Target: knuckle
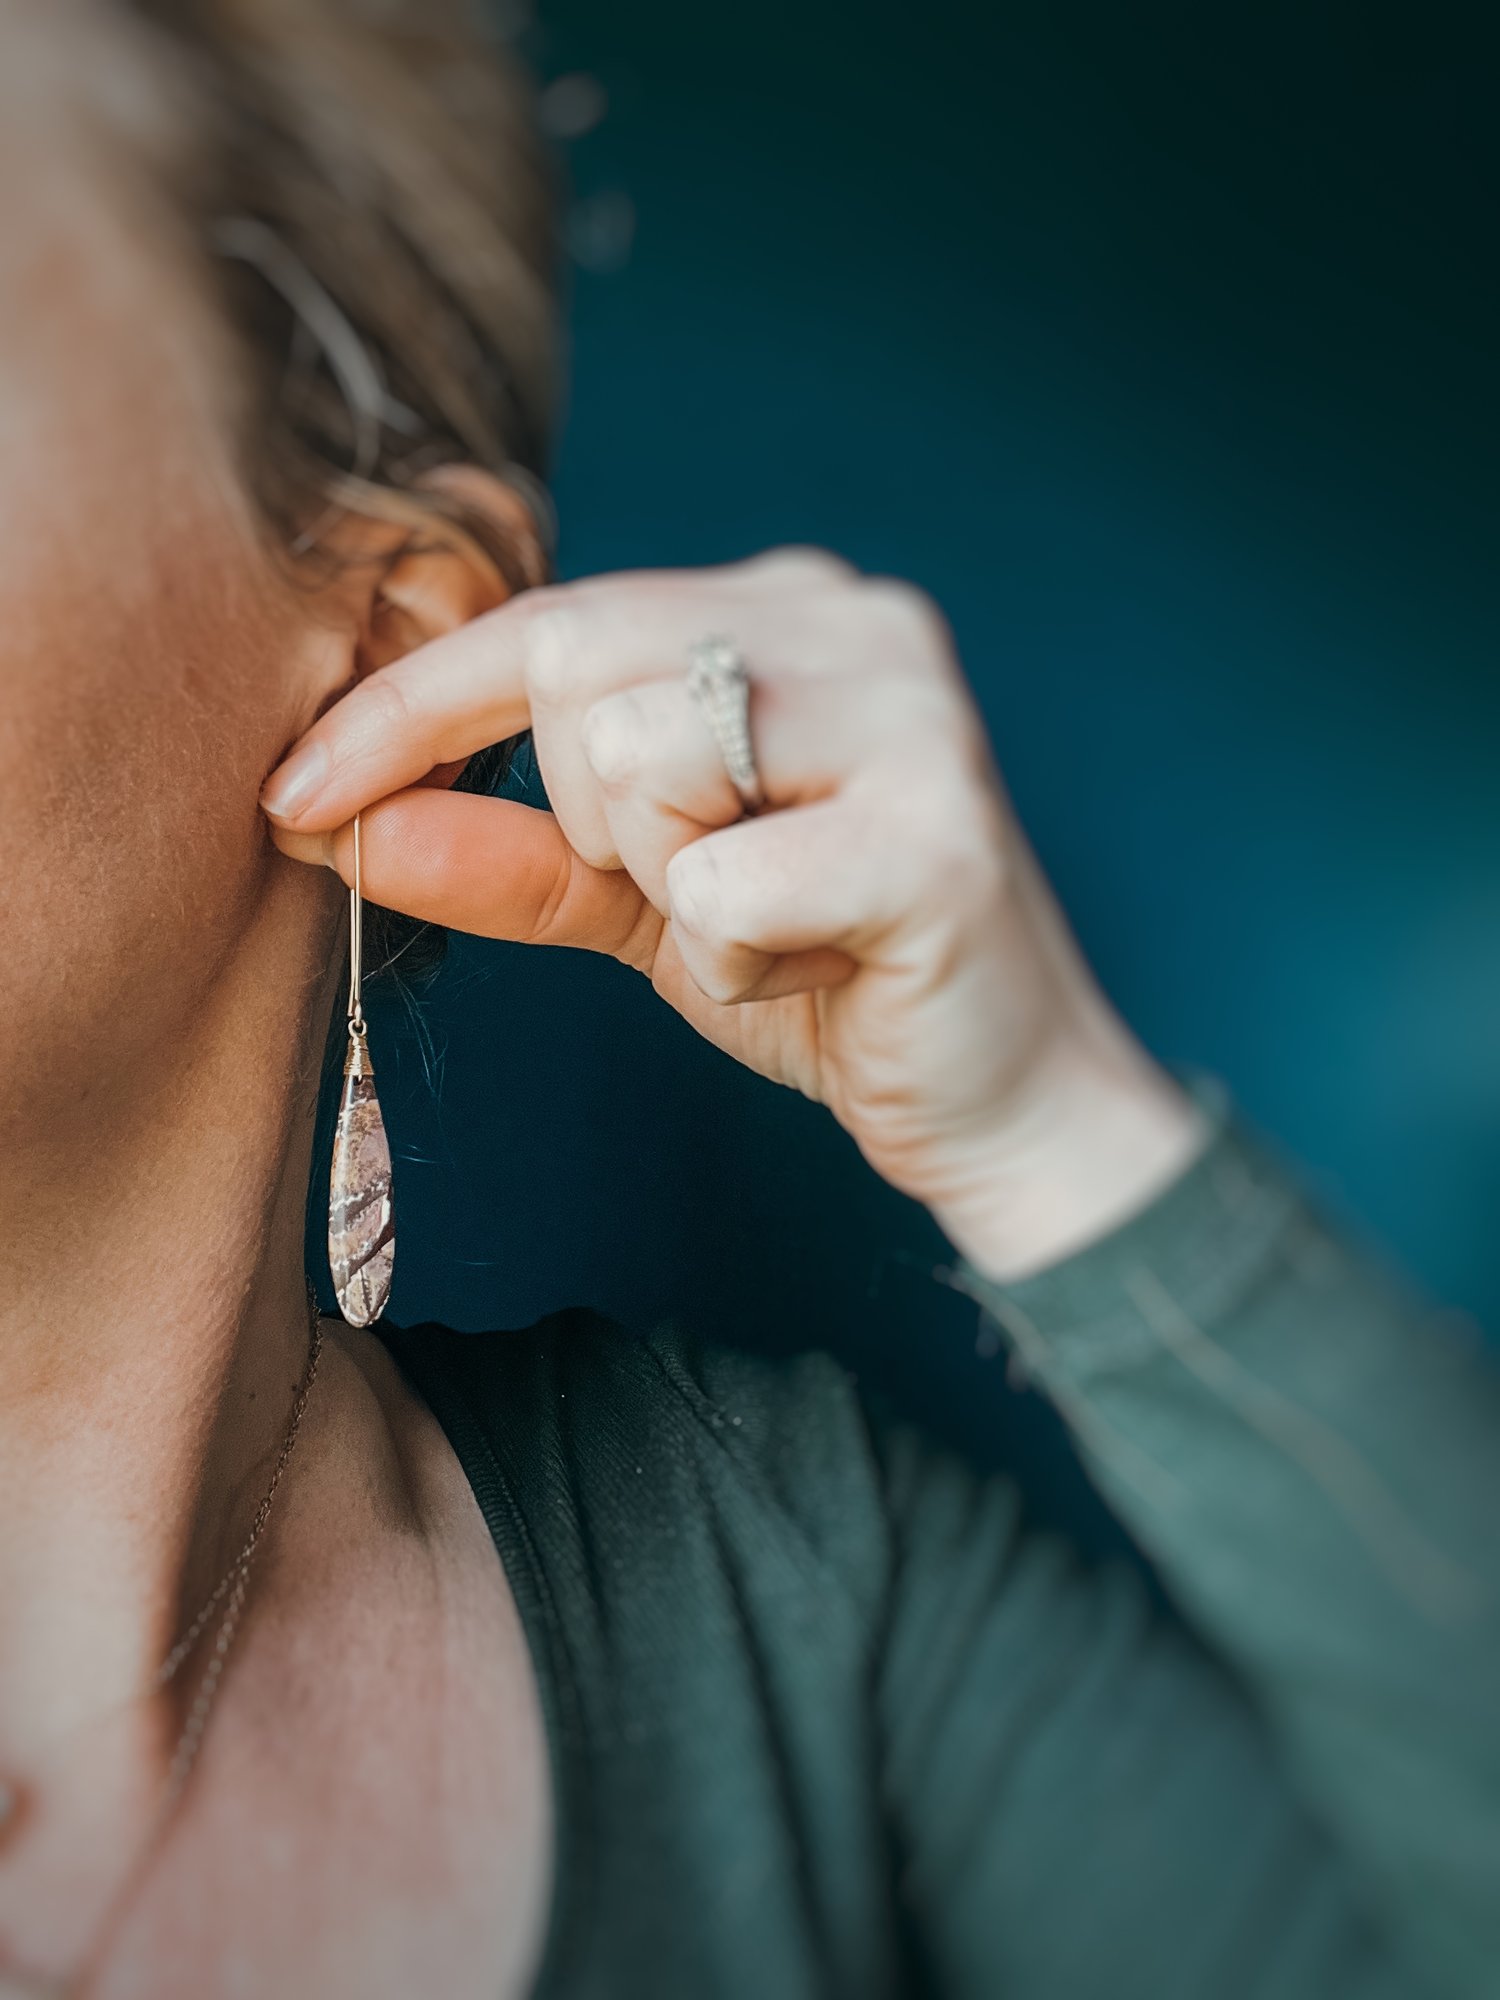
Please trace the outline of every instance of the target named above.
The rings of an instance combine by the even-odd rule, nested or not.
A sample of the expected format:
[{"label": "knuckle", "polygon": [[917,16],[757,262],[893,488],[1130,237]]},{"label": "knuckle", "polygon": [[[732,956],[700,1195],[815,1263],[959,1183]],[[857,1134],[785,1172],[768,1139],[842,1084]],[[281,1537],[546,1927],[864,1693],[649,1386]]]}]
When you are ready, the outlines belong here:
[{"label": "knuckle", "polygon": [[923,589],[901,579],[882,577],[865,581],[861,591],[867,610],[874,615],[882,631],[902,648],[929,663],[934,655],[946,658],[952,654],[951,631],[938,605]]},{"label": "knuckle", "polygon": [[411,707],[405,686],[396,671],[388,671],[371,677],[363,686],[362,697],[369,725],[382,736],[401,732],[411,722]]},{"label": "knuckle", "polygon": [[729,858],[718,852],[714,836],[697,839],[673,855],[666,868],[666,883],[673,919],[691,936],[713,946],[738,949],[755,943],[759,929],[758,907],[764,900],[753,871],[746,871],[745,857],[737,852]]},{"label": "knuckle", "polygon": [[724,936],[724,907],[720,874],[715,857],[705,850],[704,843],[697,842],[675,853],[667,865],[666,882],[673,919],[691,935],[707,941],[719,940]]},{"label": "knuckle", "polygon": [[642,771],[648,738],[635,694],[626,692],[591,704],[580,721],[580,741],[589,766],[601,783],[613,789],[637,781]]},{"label": "knuckle", "polygon": [[854,566],[836,553],[816,545],[784,545],[750,558],[743,568],[757,572],[783,586],[795,583],[831,585],[851,581],[859,575]]},{"label": "knuckle", "polygon": [[578,620],[574,612],[556,603],[550,603],[533,613],[526,625],[524,675],[530,698],[540,705],[555,706],[564,700],[576,677],[579,654]]}]

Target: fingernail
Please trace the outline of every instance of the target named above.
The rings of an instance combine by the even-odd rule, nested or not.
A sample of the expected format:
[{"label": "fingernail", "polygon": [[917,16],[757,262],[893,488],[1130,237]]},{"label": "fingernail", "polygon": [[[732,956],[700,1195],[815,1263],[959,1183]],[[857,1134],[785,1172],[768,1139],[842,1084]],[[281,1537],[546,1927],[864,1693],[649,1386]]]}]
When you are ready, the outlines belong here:
[{"label": "fingernail", "polygon": [[261,808],[271,817],[285,819],[293,817],[310,803],[327,776],[330,764],[328,749],[321,742],[315,741],[303,746],[275,771],[263,787],[260,796]]}]

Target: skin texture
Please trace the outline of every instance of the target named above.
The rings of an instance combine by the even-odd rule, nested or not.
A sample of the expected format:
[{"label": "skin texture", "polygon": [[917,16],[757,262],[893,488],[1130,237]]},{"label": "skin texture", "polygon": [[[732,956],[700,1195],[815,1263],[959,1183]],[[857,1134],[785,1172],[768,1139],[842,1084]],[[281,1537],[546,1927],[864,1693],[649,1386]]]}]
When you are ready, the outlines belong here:
[{"label": "skin texture", "polygon": [[[276,1453],[306,1351],[302,1231],[319,1054],[338,976],[342,890],[320,862],[349,866],[348,817],[365,806],[367,887],[382,902],[481,932],[618,952],[704,1032],[759,1070],[824,1100],[893,1182],[930,1204],[958,1243],[1000,1274],[1056,1257],[1143,1200],[1193,1149],[1194,1121],[1098,998],[1011,819],[940,620],[913,594],[799,552],[719,573],[598,580],[517,600],[469,553],[403,554],[396,529],[347,517],[332,531],[343,565],[300,579],[269,551],[239,475],[225,342],[147,187],[36,64],[0,70],[0,582],[0,835],[7,861],[0,1107],[0,1775],[20,1790],[23,1816],[0,1848],[0,1975],[89,1973],[92,2000],[231,1992],[522,1993],[546,1921],[550,1800],[536,1692],[512,1601],[471,1496],[440,1435],[366,1337],[333,1331],[198,1771],[164,1844],[143,1848],[195,1675],[149,1698],[151,1672],[243,1540]],[[679,673],[686,642],[718,628],[737,635],[758,674],[754,723],[775,811],[744,825]],[[530,724],[558,818],[442,789],[471,750]],[[266,776],[300,738],[324,751],[325,787],[272,827],[256,803]],[[515,526],[514,499],[476,473],[451,473]],[[123,1920],[97,1927],[127,1885]],[[12,34],[41,16],[5,8]]]}]

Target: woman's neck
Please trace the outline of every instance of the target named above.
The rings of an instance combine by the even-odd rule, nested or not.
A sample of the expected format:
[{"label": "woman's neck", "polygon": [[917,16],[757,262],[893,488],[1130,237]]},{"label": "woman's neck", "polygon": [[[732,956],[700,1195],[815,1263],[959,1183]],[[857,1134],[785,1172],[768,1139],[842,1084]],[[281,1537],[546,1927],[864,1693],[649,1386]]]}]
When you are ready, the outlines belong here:
[{"label": "woman's neck", "polygon": [[[0,1173],[0,1605],[0,1771],[24,1761],[33,1745],[80,1726],[146,1686],[183,1622],[227,1567],[247,1532],[286,1426],[311,1334],[303,1271],[304,1210],[317,1095],[319,1028],[331,981],[313,964],[312,929],[293,907],[266,910],[215,990],[196,1007],[194,1032],[135,1078],[77,1078],[75,1098]],[[101,1106],[95,1130],[78,1113],[79,1097]]]}]

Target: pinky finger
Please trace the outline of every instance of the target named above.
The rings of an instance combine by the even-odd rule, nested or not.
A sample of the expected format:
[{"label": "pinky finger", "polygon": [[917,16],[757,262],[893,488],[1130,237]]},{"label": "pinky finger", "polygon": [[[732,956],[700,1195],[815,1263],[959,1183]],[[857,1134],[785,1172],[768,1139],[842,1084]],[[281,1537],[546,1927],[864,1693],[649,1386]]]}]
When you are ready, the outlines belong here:
[{"label": "pinky finger", "polygon": [[891,915],[881,907],[889,898],[890,884],[873,877],[847,802],[831,801],[739,822],[682,847],[668,865],[669,933],[692,979],[709,998],[726,1003],[768,998],[842,984],[856,968],[855,945]]},{"label": "pinky finger", "polygon": [[674,956],[684,976],[703,999],[725,1005],[780,998],[842,985],[854,973],[857,964],[847,953],[829,947],[788,954],[772,954],[744,946],[717,944],[692,936],[681,924],[667,928],[652,976],[657,989],[692,1020],[697,1012],[673,975],[671,961]]}]

